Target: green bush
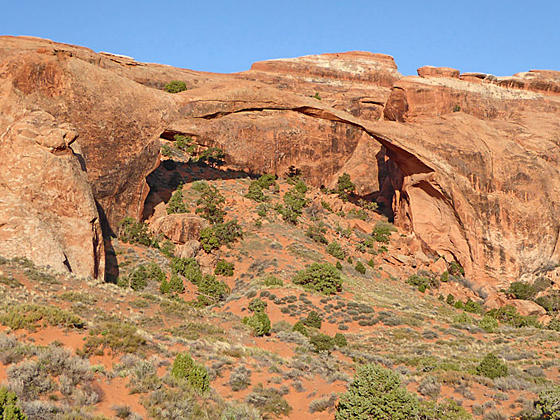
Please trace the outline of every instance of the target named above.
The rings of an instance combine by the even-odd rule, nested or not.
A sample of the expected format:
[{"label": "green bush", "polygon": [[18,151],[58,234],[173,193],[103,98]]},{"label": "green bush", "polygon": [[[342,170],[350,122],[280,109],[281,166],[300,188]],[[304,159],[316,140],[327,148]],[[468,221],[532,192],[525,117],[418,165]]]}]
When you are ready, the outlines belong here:
[{"label": "green bush", "polygon": [[145,265],[139,265],[135,270],[130,273],[129,278],[129,282],[130,286],[133,290],[138,291],[143,290],[147,286],[148,280],[147,271]]},{"label": "green bush", "polygon": [[264,312],[267,307],[267,303],[259,298],[255,298],[249,303],[248,308],[250,311],[255,313],[258,312]]},{"label": "green bush", "polygon": [[325,232],[326,234],[326,229],[324,226],[324,224],[320,223],[320,224],[309,226],[307,230],[306,231],[306,236],[310,238],[315,242],[325,244],[329,243],[328,242],[324,235]]},{"label": "green bush", "polygon": [[385,243],[389,243],[391,234],[393,232],[397,229],[391,224],[387,222],[378,221],[374,227],[371,235],[374,240],[378,242]]},{"label": "green bush", "polygon": [[169,145],[165,144],[164,143],[161,147],[161,154],[166,157],[171,157],[173,154],[173,150]]},{"label": "green bush", "polygon": [[141,348],[146,345],[146,339],[139,335],[136,327],[130,324],[119,322],[106,322],[91,329],[84,345],[84,353],[89,354],[95,353],[102,355],[105,348],[110,348],[113,352],[134,353],[138,353]]},{"label": "green bush", "polygon": [[277,206],[276,209],[282,216],[285,221],[293,224],[297,224],[298,220],[302,213],[303,208],[308,205],[308,201],[305,196],[307,189],[306,185],[301,181],[297,181],[292,189],[286,192],[283,197],[284,205]]},{"label": "green bush", "polygon": [[340,273],[335,267],[328,263],[313,263],[305,269],[298,272],[294,278],[292,283],[300,285],[307,289],[317,291],[326,294],[334,294],[342,290],[342,281]]},{"label": "green bush", "polygon": [[267,419],[272,417],[266,414],[272,414],[276,417],[283,416],[289,416],[292,409],[282,395],[279,390],[272,388],[264,388],[262,384],[259,384],[254,387],[252,393],[248,395],[247,400],[248,403],[258,407],[263,417]]},{"label": "green bush", "polygon": [[560,292],[556,290],[546,295],[542,296],[535,299],[535,303],[541,306],[549,313],[560,312]]},{"label": "green bush", "polygon": [[180,184],[176,190],[172,195],[168,203],[166,208],[167,214],[184,213],[188,212],[187,208],[183,201],[182,184]]},{"label": "green bush", "polygon": [[536,288],[531,284],[527,282],[523,281],[517,281],[510,284],[509,288],[507,291],[508,294],[517,299],[530,300],[534,298],[537,293]]},{"label": "green bush", "polygon": [[480,328],[489,333],[493,332],[498,328],[499,324],[497,320],[491,316],[487,315],[485,315],[479,322],[478,324]]},{"label": "green bush", "polygon": [[302,335],[307,336],[309,335],[309,333],[302,321],[297,321],[294,325],[292,329],[294,331],[301,333]]},{"label": "green bush", "polygon": [[234,272],[234,264],[230,262],[228,262],[224,260],[219,260],[214,271],[214,274],[219,275],[221,275],[229,277],[233,276]]},{"label": "green bush", "polygon": [[351,182],[350,174],[345,173],[338,178],[337,183],[335,190],[336,194],[344,201],[348,200],[349,196],[354,193],[355,189],[355,184]]},{"label": "green bush", "polygon": [[175,379],[180,381],[184,380],[196,390],[200,393],[203,393],[209,390],[210,384],[209,375],[207,369],[203,366],[194,362],[191,356],[187,353],[177,354],[172,367],[171,374]]},{"label": "green bush", "polygon": [[364,274],[366,273],[366,267],[359,261],[358,261],[355,266],[355,270],[363,275]]},{"label": "green bush", "polygon": [[118,227],[118,238],[122,241],[126,243],[135,244],[139,244],[147,246],[152,246],[156,245],[156,241],[152,238],[148,231],[148,225],[142,222],[136,222],[133,218],[129,217],[125,217],[120,223]]},{"label": "green bush", "polygon": [[250,317],[246,317],[241,321],[252,328],[254,336],[258,336],[269,335],[271,327],[271,323],[269,318],[267,314],[263,311],[257,311]]},{"label": "green bush", "polygon": [[202,279],[202,274],[198,262],[193,258],[182,258],[176,257],[171,259],[170,266],[173,274],[180,274],[193,284],[198,284]]},{"label": "green bush", "polygon": [[560,318],[552,318],[547,325],[547,329],[551,330],[558,331],[560,332]]},{"label": "green bush", "polygon": [[303,319],[302,322],[305,325],[309,327],[320,329],[322,324],[322,319],[319,314],[315,311],[310,311],[306,318]]},{"label": "green bush", "polygon": [[205,183],[201,185],[201,195],[196,203],[198,207],[196,208],[195,212],[213,224],[219,224],[223,223],[225,212],[223,208],[225,202],[225,198],[215,186]]},{"label": "green bush", "polygon": [[340,261],[337,261],[335,266],[337,270],[338,269],[340,272],[343,268],[341,263],[340,262]]},{"label": "green bush", "polygon": [[310,338],[310,342],[315,352],[320,352],[325,351],[329,352],[333,349],[335,344],[333,338],[325,334],[319,333],[314,335]]},{"label": "green bush", "polygon": [[336,333],[333,338],[333,341],[336,347],[343,348],[341,347],[346,347],[348,343],[345,335],[341,333]]},{"label": "green bush", "polygon": [[0,311],[0,323],[14,330],[23,329],[34,330],[37,326],[42,325],[60,326],[70,328],[83,328],[86,324],[80,317],[66,310],[51,306],[32,304],[6,304]]},{"label": "green bush", "polygon": [[531,418],[538,420],[542,420],[546,419],[555,420],[560,420],[560,386],[555,386],[551,388],[541,391],[538,395],[539,397],[537,401],[535,401],[535,416]]},{"label": "green bush", "polygon": [[195,150],[195,146],[194,141],[190,136],[186,136],[177,134],[178,135],[174,135],[174,143],[177,148],[188,153],[193,153]]},{"label": "green bush", "polygon": [[185,81],[181,81],[175,80],[170,82],[165,85],[164,90],[169,93],[178,93],[187,89]]},{"label": "green bush", "polygon": [[263,190],[259,183],[256,181],[252,181],[249,186],[249,190],[248,191],[245,195],[245,197],[257,202],[262,202],[266,201],[266,197],[263,192]]},{"label": "green bush", "polygon": [[184,292],[185,289],[184,284],[182,278],[175,274],[171,276],[169,282],[169,290],[170,292],[174,292],[179,294]]},{"label": "green bush", "polygon": [[507,305],[502,307],[488,311],[486,314],[496,319],[501,322],[506,323],[517,328],[525,327],[529,327],[541,328],[542,326],[537,320],[536,316],[524,316],[518,313],[515,307],[510,305]]},{"label": "green bush", "polygon": [[242,237],[242,232],[241,228],[236,220],[233,220],[228,222],[215,225],[201,230],[200,235],[200,243],[205,252],[210,253],[212,250],[217,249],[221,246],[228,244]]},{"label": "green bush", "polygon": [[264,285],[269,287],[278,286],[283,286],[283,281],[280,279],[272,275],[269,275],[263,279],[263,283]]},{"label": "green bush", "polygon": [[225,163],[225,153],[222,149],[215,147],[210,147],[199,154],[196,158],[196,162],[201,163],[207,163],[209,166],[214,167],[219,166]]},{"label": "green bush", "polygon": [[217,280],[215,276],[211,275],[204,275],[202,279],[198,284],[198,289],[199,293],[210,299],[214,303],[225,299],[230,291],[229,287],[222,281]]},{"label": "green bush", "polygon": [[164,255],[170,258],[174,257],[175,250],[175,246],[172,241],[166,240],[160,244],[160,252]]},{"label": "green bush", "polygon": [[4,387],[0,387],[0,420],[27,420],[27,416],[22,411],[18,404],[18,399],[15,393],[10,391]]},{"label": "green bush", "polygon": [[456,276],[464,276],[465,272],[464,273],[464,268],[457,262],[456,261],[452,261],[449,265],[449,266],[448,270],[451,275]]},{"label": "green bush", "polygon": [[446,303],[449,305],[454,305],[455,301],[455,297],[451,294],[448,294],[447,298],[446,299]]},{"label": "green bush", "polygon": [[335,416],[336,420],[372,419],[381,420],[398,420],[419,419],[421,411],[417,398],[406,390],[401,384],[400,377],[395,373],[376,364],[369,364],[358,367],[355,377],[346,394],[342,395],[338,402],[337,411]]},{"label": "green bush", "polygon": [[508,373],[508,369],[506,364],[500,359],[492,353],[488,353],[476,368],[476,374],[487,377],[493,379],[500,377],[506,376]]},{"label": "green bush", "polygon": [[338,242],[334,241],[327,246],[327,252],[331,255],[340,260],[344,260],[345,256],[345,252],[344,251]]}]

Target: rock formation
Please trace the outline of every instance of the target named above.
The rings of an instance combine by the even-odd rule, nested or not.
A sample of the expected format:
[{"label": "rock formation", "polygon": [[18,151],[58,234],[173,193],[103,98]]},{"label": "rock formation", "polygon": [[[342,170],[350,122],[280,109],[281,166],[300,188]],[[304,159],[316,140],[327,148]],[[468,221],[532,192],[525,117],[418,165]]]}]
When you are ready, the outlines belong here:
[{"label": "rock formation", "polygon": [[[421,67],[417,76],[401,77],[391,56],[359,52],[328,54],[255,63],[250,71],[228,75],[212,74],[138,62],[130,58],[32,38],[0,37],[0,70],[2,157],[14,153],[6,143],[16,141],[13,125],[40,111],[51,116],[47,127],[63,127],[69,123],[78,136],[79,150],[67,155],[68,164],[81,163],[81,170],[64,177],[66,184],[79,185],[83,194],[89,185],[100,210],[100,219],[106,220],[105,235],[126,215],[140,217],[148,191],[145,177],[159,165],[159,137],[170,139],[177,133],[192,136],[200,145],[221,147],[226,153],[226,163],[230,168],[256,174],[268,172],[283,174],[291,164],[301,169],[309,183],[332,186],[341,173],[350,173],[360,195],[378,200],[396,223],[422,241],[426,255],[458,260],[475,282],[496,284],[544,274],[560,262],[559,207],[560,72],[532,71],[507,77],[461,72],[449,68]],[[36,231],[56,226],[58,248],[47,247],[57,254],[49,255],[29,231],[6,222],[14,215],[0,210],[0,235],[12,234],[12,241],[32,243],[27,247],[12,247],[10,255],[24,255],[60,268],[65,254],[73,270],[80,265],[70,259],[72,222],[83,224],[84,244],[100,244],[98,229],[84,230],[97,216],[89,200],[90,213],[78,206],[66,206],[56,225],[35,217]],[[61,137],[69,149],[71,134],[58,134],[55,140],[38,130],[31,145],[60,160]],[[89,246],[96,264],[76,268],[81,274],[98,276],[104,261],[99,246]],[[21,203],[38,213],[54,207],[46,196]],[[187,91],[172,95],[161,90],[166,82],[176,79],[186,81]],[[11,170],[3,174],[2,195],[6,196],[18,178]],[[47,158],[34,155],[29,167],[41,167]],[[34,185],[44,176],[36,171]],[[28,152],[18,150],[19,160]]]}]

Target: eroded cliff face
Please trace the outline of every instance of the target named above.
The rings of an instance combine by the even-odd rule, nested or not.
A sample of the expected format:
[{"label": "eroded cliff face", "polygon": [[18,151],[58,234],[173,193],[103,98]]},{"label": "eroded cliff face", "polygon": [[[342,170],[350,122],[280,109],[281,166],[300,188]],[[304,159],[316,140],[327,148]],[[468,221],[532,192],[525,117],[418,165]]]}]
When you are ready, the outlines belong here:
[{"label": "eroded cliff face", "polygon": [[[312,56],[255,63],[250,71],[229,75],[212,74],[137,62],[129,58],[37,39],[2,37],[0,41],[0,86],[5,97],[0,123],[2,133],[24,113],[39,110],[49,113],[57,124],[69,123],[75,129],[81,149],[82,162],[92,194],[111,229],[126,215],[140,217],[148,189],[145,178],[159,163],[159,135],[169,138],[178,133],[190,135],[201,145],[221,147],[226,153],[226,163],[230,168],[257,174],[268,172],[282,174],[292,165],[299,167],[311,184],[332,186],[341,173],[348,172],[357,186],[357,193],[380,201],[401,227],[415,233],[429,256],[441,255],[461,262],[470,277],[481,282],[511,281],[519,277],[540,275],[559,261],[558,154],[560,134],[560,72],[533,71],[502,79],[482,74],[462,74],[454,69],[426,67],[419,69],[419,77],[401,77],[391,56],[358,52]],[[173,79],[185,80],[189,90],[171,96],[160,88]],[[85,217],[77,210],[72,213],[78,218]],[[18,235],[28,238],[23,230]]]}]

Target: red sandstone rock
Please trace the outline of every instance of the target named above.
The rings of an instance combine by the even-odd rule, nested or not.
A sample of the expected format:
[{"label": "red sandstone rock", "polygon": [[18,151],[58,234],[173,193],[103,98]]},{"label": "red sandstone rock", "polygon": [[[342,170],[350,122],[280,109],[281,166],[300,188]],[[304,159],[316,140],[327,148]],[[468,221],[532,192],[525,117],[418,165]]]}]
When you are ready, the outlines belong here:
[{"label": "red sandstone rock", "polygon": [[417,69],[417,72],[420,77],[438,77],[459,78],[459,70],[451,68],[445,67],[424,66]]},{"label": "red sandstone rock", "polygon": [[192,240],[198,240],[200,236],[200,231],[204,228],[209,226],[209,224],[206,220],[188,213],[181,214],[171,214],[160,217],[152,221],[150,225],[151,231],[156,235],[162,235],[166,238],[177,244],[184,244]]}]

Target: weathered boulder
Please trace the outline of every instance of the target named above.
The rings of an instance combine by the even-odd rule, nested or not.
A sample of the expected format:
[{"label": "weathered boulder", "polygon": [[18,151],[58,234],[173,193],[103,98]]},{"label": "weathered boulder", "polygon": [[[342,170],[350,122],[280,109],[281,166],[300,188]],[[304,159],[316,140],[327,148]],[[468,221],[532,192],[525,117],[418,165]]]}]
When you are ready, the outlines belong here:
[{"label": "weathered boulder", "polygon": [[26,257],[38,265],[49,265],[57,271],[70,272],[83,277],[104,278],[104,258],[103,241],[99,218],[91,188],[87,180],[87,176],[80,164],[79,148],[76,140],[76,130],[69,125],[57,123],[51,114],[40,111],[25,113],[7,128],[0,137],[0,228],[0,255],[7,257]]},{"label": "weathered boulder", "polygon": [[156,235],[162,235],[166,238],[177,244],[184,244],[192,240],[198,240],[200,236],[200,231],[209,225],[208,221],[204,219],[194,215],[186,213],[182,213],[178,214],[171,214],[160,217],[152,221],[150,225],[150,230]]}]

